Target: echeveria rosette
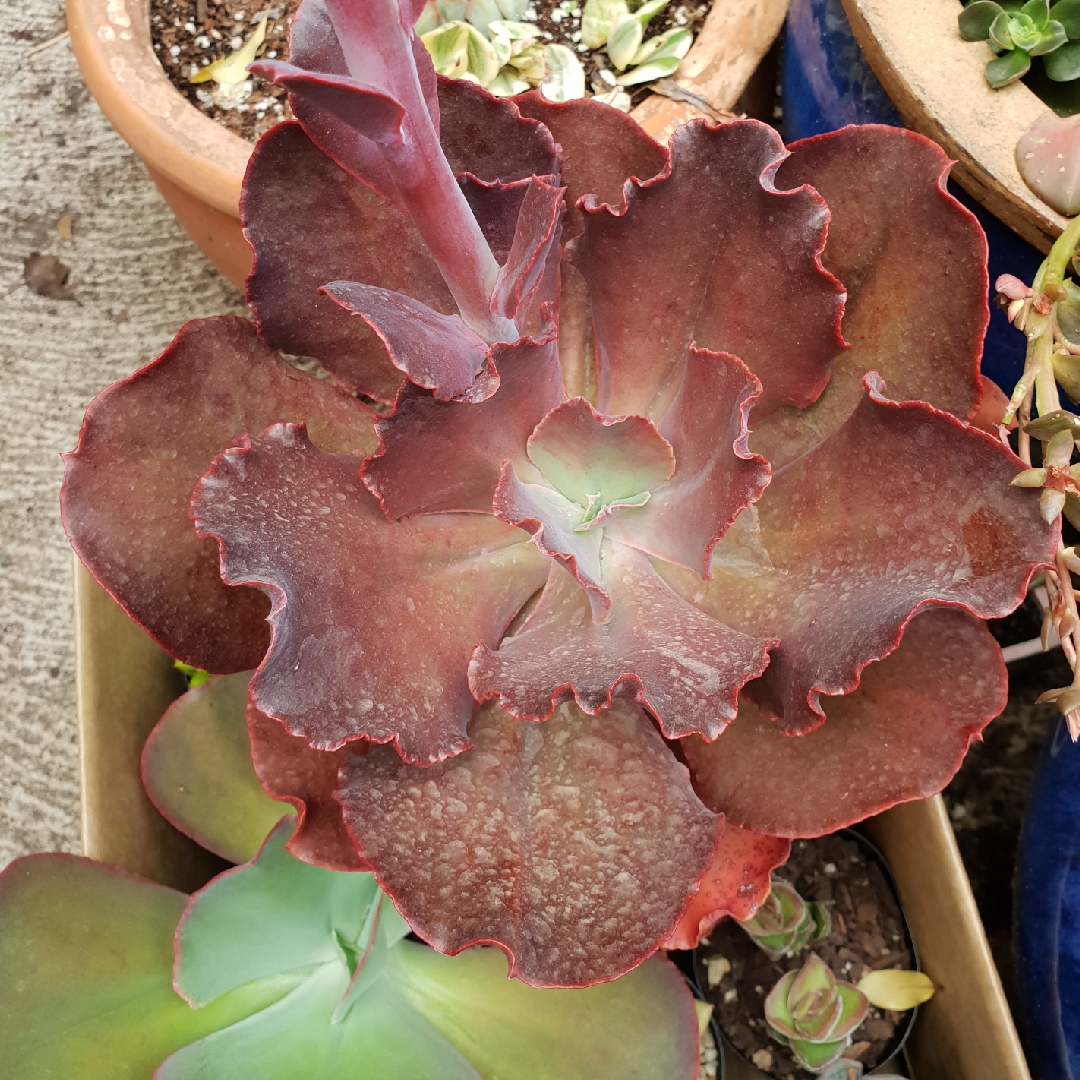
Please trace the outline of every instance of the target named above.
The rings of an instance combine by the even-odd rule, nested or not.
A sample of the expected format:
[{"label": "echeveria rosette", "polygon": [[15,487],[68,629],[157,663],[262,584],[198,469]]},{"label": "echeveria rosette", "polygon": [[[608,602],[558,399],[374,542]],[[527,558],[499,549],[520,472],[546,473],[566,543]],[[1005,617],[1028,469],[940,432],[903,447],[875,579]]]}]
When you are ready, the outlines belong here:
[{"label": "echeveria rosette", "polygon": [[288,818],[277,825],[250,862],[215,878],[192,898],[86,859],[43,854],[15,861],[0,876],[0,1070],[6,1080],[40,1080],[45,1076],[75,1076],[88,1080],[291,1080],[316,1074],[326,1080],[352,1080],[361,1073],[396,1080],[491,1080],[502,1075],[537,1080],[556,1074],[570,1078],[635,1075],[664,1080],[690,1080],[696,1073],[698,1043],[694,999],[673,965],[656,957],[620,983],[574,991],[540,991],[506,979],[506,961],[495,949],[477,949],[452,960],[405,938],[409,929],[368,873],[334,873],[296,860],[284,847],[296,825]]},{"label": "echeveria rosette", "polygon": [[1080,76],[1080,10],[1077,0],[1061,0],[1051,6],[1049,0],[1030,0],[1022,5],[1014,2],[1000,4],[992,0],[973,0],[958,16],[958,26],[961,36],[968,41],[987,40],[997,57],[987,63],[985,74],[990,85],[996,89],[1009,84],[1028,73],[1032,56],[1043,56],[1048,78],[1057,81],[1071,81]]}]

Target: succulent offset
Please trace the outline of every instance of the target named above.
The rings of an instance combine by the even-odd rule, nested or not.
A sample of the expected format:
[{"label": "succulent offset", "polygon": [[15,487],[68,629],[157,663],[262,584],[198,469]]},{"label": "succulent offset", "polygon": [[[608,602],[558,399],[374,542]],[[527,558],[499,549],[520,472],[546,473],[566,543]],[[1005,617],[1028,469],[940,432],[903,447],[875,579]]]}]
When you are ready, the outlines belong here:
[{"label": "succulent offset", "polygon": [[[1029,493],[1009,485],[1022,465],[997,439],[965,423],[980,406],[978,366],[986,320],[985,242],[974,220],[941,190],[948,159],[928,140],[895,128],[851,128],[785,149],[774,131],[754,121],[682,127],[665,150],[622,114],[592,100],[552,104],[537,92],[499,101],[468,81],[438,79],[413,31],[420,4],[304,0],[291,29],[290,62],[260,62],[254,70],[286,87],[296,119],[267,133],[252,155],[240,210],[256,259],[247,294],[256,322],[224,318],[189,323],[159,359],[97,397],[66,468],[63,516],[78,555],[133,617],[183,662],[223,675],[251,670],[247,716],[259,779],[302,811],[292,849],[315,862],[370,867],[418,935],[448,953],[482,940],[502,946],[517,978],[546,987],[616,979],[667,942],[693,941],[724,913],[750,918],[791,838],[827,833],[900,801],[938,792],[1005,697],[1001,654],[979,619],[1007,614],[1059,542]],[[312,378],[274,351],[316,358],[331,378]]]},{"label": "succulent offset", "polygon": [[1000,88],[1026,75],[1031,66],[1031,57],[1042,55],[1047,76],[1054,81],[1065,82],[1080,78],[1080,17],[1080,0],[1060,0],[1051,6],[1048,0],[1030,0],[1026,3],[998,3],[993,0],[976,0],[966,5],[957,18],[960,35],[967,41],[987,40],[996,57],[986,64],[986,79],[993,88]]},{"label": "succulent offset", "polygon": [[765,1002],[765,1014],[770,1036],[789,1048],[798,1065],[815,1073],[822,1072],[836,1063],[851,1044],[852,1034],[865,1018],[868,1008],[868,1001],[855,986],[836,979],[828,965],[812,953],[800,969],[787,972],[771,990]]},{"label": "succulent offset", "polygon": [[740,925],[769,957],[774,960],[800,952],[811,943],[827,937],[831,928],[831,919],[827,906],[817,902],[806,902],[792,886],[781,878],[773,876],[769,893],[750,919],[738,920]]}]

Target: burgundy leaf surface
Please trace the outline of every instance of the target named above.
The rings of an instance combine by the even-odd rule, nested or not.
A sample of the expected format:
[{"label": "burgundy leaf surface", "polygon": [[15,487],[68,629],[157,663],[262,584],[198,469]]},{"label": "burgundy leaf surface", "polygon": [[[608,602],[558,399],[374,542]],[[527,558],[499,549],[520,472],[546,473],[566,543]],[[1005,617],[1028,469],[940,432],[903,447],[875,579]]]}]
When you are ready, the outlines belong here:
[{"label": "burgundy leaf surface", "polygon": [[1052,562],[1059,528],[1042,522],[1036,501],[1009,484],[1023,464],[995,439],[921,403],[893,403],[871,390],[848,421],[815,450],[775,475],[756,508],[756,532],[732,529],[714,551],[712,582],[704,582],[658,567],[684,596],[744,633],[774,633],[782,640],[763,677],[744,691],[788,734],[808,732],[822,721],[818,693],[837,694],[854,689],[862,666],[891,652],[909,615],[930,602],[963,606],[984,619],[1008,614],[1022,599],[1033,567]]},{"label": "burgundy leaf surface", "polygon": [[348,312],[363,319],[381,338],[392,363],[416,385],[432,390],[436,399],[443,401],[464,398],[477,381],[490,381],[486,371],[489,362],[487,345],[456,315],[443,315],[407,295],[356,282],[333,281],[320,290],[334,299]]},{"label": "burgundy leaf surface", "polygon": [[560,702],[572,699],[590,715],[610,706],[613,696],[633,697],[655,715],[666,738],[679,738],[695,732],[713,739],[736,714],[738,689],[765,669],[770,643],[734,631],[685,602],[661,580],[644,554],[618,544],[605,546],[604,578],[612,600],[611,617],[602,625],[593,621],[588,596],[566,571],[554,566],[538,604],[518,633],[495,650],[479,645],[470,667],[470,685],[478,701],[497,695],[501,706],[522,719],[544,720]]},{"label": "burgundy leaf surface", "polygon": [[665,949],[693,949],[723,917],[729,915],[742,921],[751,917],[771,889],[770,872],[787,861],[791,845],[789,840],[760,834],[726,822],[713,860],[699,882],[699,888],[673,934],[664,944]]},{"label": "burgundy leaf surface", "polygon": [[550,339],[539,344],[526,340],[514,346],[496,346],[493,351],[501,382],[498,392],[483,402],[472,404],[436,401],[432,395],[412,387],[403,388],[393,415],[377,420],[376,430],[383,444],[379,452],[364,463],[364,481],[379,499],[389,517],[396,519],[411,514],[471,510],[490,514],[503,460],[527,470],[526,443],[535,426],[563,399],[557,341]]},{"label": "burgundy leaf surface", "polygon": [[582,231],[583,218],[575,203],[585,195],[595,195],[598,202],[620,208],[623,197],[623,185],[631,176],[646,181],[664,170],[668,162],[667,150],[657,143],[627,114],[587,97],[560,103],[549,102],[538,89],[513,99],[521,115],[543,123],[553,136],[560,150],[560,180],[567,187],[566,200],[569,209],[563,231],[564,242]]},{"label": "burgundy leaf surface", "polygon": [[752,445],[778,468],[818,443],[852,414],[862,396],[861,381],[866,371],[877,370],[895,400],[922,400],[966,420],[979,402],[978,375],[987,316],[986,240],[975,218],[943,189],[951,162],[937,145],[917,133],[890,126],[853,126],[791,145],[791,155],[777,171],[778,187],[812,184],[825,200],[832,215],[822,262],[848,289],[842,332],[852,348],[835,360],[831,381],[818,402],[803,414],[786,409],[756,427]]},{"label": "burgundy leaf surface", "polygon": [[479,941],[499,944],[510,957],[513,975],[534,986],[582,986],[612,980],[640,963],[672,932],[715,848],[719,821],[695,797],[684,767],[676,760],[643,712],[630,702],[617,702],[609,712],[590,718],[566,703],[544,724],[521,723],[490,703],[477,711],[468,730],[474,749],[418,772],[382,746],[347,765],[341,797],[348,827],[378,878],[418,934],[441,951],[453,954]]},{"label": "burgundy leaf surface", "polygon": [[271,651],[251,682],[251,703],[320,750],[332,750],[355,738],[394,743],[407,761],[435,761],[466,748],[465,730],[474,704],[467,684],[467,660],[478,642],[495,643],[521,605],[543,582],[547,568],[521,534],[486,516],[432,517],[403,523],[389,522],[359,478],[360,457],[324,453],[310,443],[303,428],[281,424],[221,455],[200,483],[192,504],[199,535],[217,537],[222,546],[222,576],[229,582],[257,585],[273,598]]},{"label": "burgundy leaf surface", "polygon": [[741,510],[759,499],[771,475],[768,462],[747,450],[747,414],[761,386],[737,358],[690,348],[685,377],[673,402],[658,427],[675,452],[675,472],[670,481],[653,491],[650,500],[643,507],[629,510],[610,524],[606,535],[708,576],[712,548]]},{"label": "burgundy leaf surface", "polygon": [[259,142],[250,159],[240,208],[244,231],[255,252],[255,263],[247,284],[247,297],[264,341],[289,353],[316,357],[341,382],[378,400],[392,402],[404,379],[375,332],[318,290],[331,281],[354,281],[406,294],[445,315],[453,315],[457,309],[438,269],[412,222],[372,189],[339,167],[316,147],[296,122],[276,126]]},{"label": "burgundy leaf surface", "polygon": [[197,537],[188,514],[188,499],[197,480],[224,448],[238,437],[278,421],[308,421],[314,441],[331,450],[369,452],[374,444],[371,410],[351,396],[284,363],[257,340],[250,322],[223,316],[187,324],[158,359],[100,394],[88,408],[76,451],[68,456],[61,502],[66,531],[79,558],[134,619],[174,655],[193,666],[225,674],[257,666],[268,644],[266,599],[253,589],[227,587],[219,577],[216,544]]},{"label": "burgundy leaf surface", "polygon": [[839,330],[844,288],[820,267],[818,256],[824,245],[829,210],[812,188],[778,192],[772,178],[785,153],[776,131],[755,121],[736,122],[713,128],[695,121],[679,129],[671,140],[671,173],[641,185],[630,185],[625,213],[600,208],[587,213],[574,261],[588,280],[599,362],[599,408],[604,413],[661,416],[678,391],[690,346],[737,355],[764,385],[755,414],[767,414],[786,402],[805,407],[820,394],[828,379],[830,363],[842,346]]},{"label": "burgundy leaf surface", "polygon": [[282,723],[269,717],[249,703],[246,716],[253,763],[259,780],[267,794],[295,806],[298,816],[298,826],[286,846],[298,859],[329,869],[343,871],[371,870],[370,866],[360,858],[345,828],[341,805],[332,797],[338,786],[338,772],[349,756],[363,754],[369,744],[357,740],[336,751],[320,751],[312,748],[303,738],[290,734]]},{"label": "burgundy leaf surface", "polygon": [[727,814],[729,822],[778,836],[799,837],[822,835],[864,819],[899,802],[931,796],[942,790],[958,769],[970,743],[1007,702],[1007,679],[999,648],[982,622],[957,609],[931,608],[909,622],[897,651],[864,669],[859,687],[848,695],[825,698],[826,723],[805,736],[789,738],[775,722],[764,719],[751,704],[743,701],[738,717],[713,744],[691,737],[681,744],[705,803]]}]

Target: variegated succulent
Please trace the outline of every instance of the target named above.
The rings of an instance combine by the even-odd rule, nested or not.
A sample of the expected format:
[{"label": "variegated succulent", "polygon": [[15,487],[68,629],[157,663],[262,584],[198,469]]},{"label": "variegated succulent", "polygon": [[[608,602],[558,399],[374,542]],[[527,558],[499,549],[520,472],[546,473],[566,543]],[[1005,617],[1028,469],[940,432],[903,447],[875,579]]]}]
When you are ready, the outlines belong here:
[{"label": "variegated succulent", "polygon": [[750,919],[738,920],[740,925],[769,957],[775,960],[798,953],[810,944],[827,937],[831,929],[831,919],[827,906],[817,902],[806,902],[792,886],[783,879],[772,875],[770,891]]},{"label": "variegated succulent", "polygon": [[[291,849],[312,861],[373,871],[418,935],[450,954],[482,940],[505,949],[514,975],[537,986],[584,985],[619,977],[667,942],[691,943],[724,913],[750,918],[793,837],[827,833],[895,803],[940,791],[1006,695],[1001,653],[980,620],[1008,613],[1058,548],[1059,525],[1044,521],[1030,492],[1009,485],[1023,465],[1000,441],[971,425],[983,392],[977,368],[987,319],[985,241],[974,219],[944,192],[945,154],[917,134],[885,127],[851,128],[789,147],[757,121],[686,125],[662,148],[622,113],[590,99],[554,104],[537,92],[498,100],[471,82],[438,78],[415,32],[419,0],[304,0],[293,23],[289,63],[261,61],[254,70],[288,89],[294,116],[255,146],[240,209],[256,262],[246,290],[255,321],[215,318],[186,325],[161,357],[95,399],[66,470],[62,514],[78,555],[132,616],[183,662],[221,675],[255,670],[246,693],[254,763],[266,789],[294,801],[302,815]],[[329,379],[292,367],[276,351],[318,360]]]},{"label": "variegated succulent", "polygon": [[868,1008],[866,997],[854,986],[836,979],[829,967],[816,954],[811,954],[801,968],[784,974],[765,1000],[765,1017],[771,1037],[789,1048],[797,1063],[811,1072],[820,1073],[836,1063],[851,1044],[852,1034],[865,1018]]}]

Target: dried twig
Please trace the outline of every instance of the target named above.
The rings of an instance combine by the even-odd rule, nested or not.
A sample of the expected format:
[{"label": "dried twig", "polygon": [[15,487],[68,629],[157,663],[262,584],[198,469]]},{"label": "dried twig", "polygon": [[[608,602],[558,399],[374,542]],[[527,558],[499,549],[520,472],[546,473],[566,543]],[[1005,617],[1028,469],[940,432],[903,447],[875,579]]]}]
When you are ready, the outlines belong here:
[{"label": "dried twig", "polygon": [[65,29],[63,32],[50,39],[35,46],[26,51],[22,56],[25,58],[45,50],[65,39],[69,36],[69,31]]}]

